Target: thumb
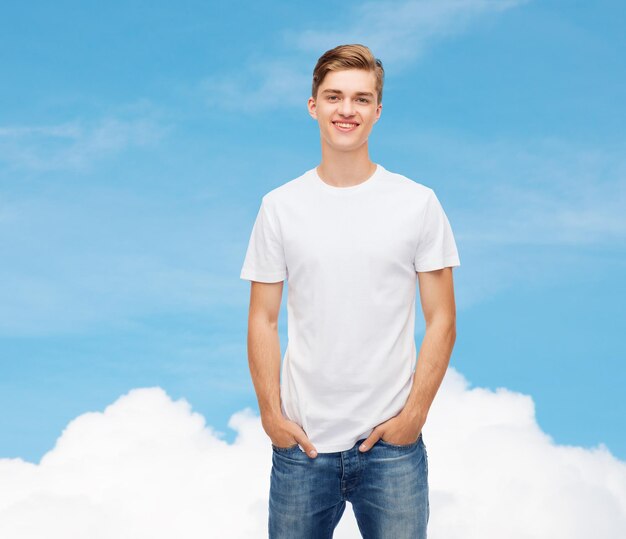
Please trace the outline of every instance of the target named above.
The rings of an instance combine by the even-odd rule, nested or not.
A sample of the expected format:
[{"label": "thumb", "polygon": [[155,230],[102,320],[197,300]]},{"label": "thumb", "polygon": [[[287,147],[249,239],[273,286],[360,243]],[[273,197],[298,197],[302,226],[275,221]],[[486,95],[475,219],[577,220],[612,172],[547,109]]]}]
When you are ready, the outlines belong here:
[{"label": "thumb", "polygon": [[374,430],[369,437],[365,439],[359,447],[359,450],[362,452],[368,451],[380,438],[382,434]]},{"label": "thumb", "polygon": [[302,446],[307,455],[312,458],[316,458],[317,457],[317,453],[316,449],[309,439],[305,437],[301,443]]},{"label": "thumb", "polygon": [[309,457],[313,458],[317,457],[317,451],[316,449],[302,428],[300,426],[300,436],[295,438],[301,446]]}]

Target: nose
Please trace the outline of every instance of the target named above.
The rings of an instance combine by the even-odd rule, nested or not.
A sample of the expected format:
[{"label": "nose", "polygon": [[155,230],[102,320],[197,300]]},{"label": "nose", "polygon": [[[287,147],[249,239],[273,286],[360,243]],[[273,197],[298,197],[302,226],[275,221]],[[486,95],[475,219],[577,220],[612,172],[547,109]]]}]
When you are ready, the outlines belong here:
[{"label": "nose", "polygon": [[339,113],[344,116],[351,116],[354,114],[354,110],[352,101],[349,99],[347,99],[343,98],[339,106]]}]

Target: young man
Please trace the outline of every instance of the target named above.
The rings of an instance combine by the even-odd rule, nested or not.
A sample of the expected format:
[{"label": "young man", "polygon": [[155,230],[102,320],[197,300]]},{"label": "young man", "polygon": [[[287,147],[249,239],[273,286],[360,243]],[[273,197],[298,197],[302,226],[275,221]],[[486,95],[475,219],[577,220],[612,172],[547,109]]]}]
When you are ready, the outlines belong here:
[{"label": "young man", "polygon": [[[348,500],[352,505],[361,533],[366,538],[425,539],[429,512],[427,455],[422,433],[427,414],[447,368],[456,335],[452,267],[461,265],[451,227],[434,190],[369,160],[368,137],[382,110],[383,66],[365,45],[342,45],[326,52],[318,61],[313,74],[312,96],[308,100],[308,111],[320,126],[322,163],[263,196],[240,275],[251,282],[248,341],[249,363],[264,429],[271,440],[272,458],[269,504],[269,534],[271,538],[307,539],[331,537]],[[280,377],[281,355],[277,324],[284,281],[288,280],[288,342]],[[417,358],[414,331],[417,280],[427,329]]]}]

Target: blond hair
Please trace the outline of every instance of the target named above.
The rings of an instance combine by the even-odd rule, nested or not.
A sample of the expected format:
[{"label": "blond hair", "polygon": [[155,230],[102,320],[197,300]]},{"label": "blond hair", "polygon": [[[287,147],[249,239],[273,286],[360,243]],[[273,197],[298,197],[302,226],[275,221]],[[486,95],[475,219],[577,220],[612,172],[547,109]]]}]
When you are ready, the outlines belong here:
[{"label": "blond hair", "polygon": [[332,71],[337,71],[349,69],[363,69],[374,73],[376,77],[376,85],[377,101],[380,105],[382,101],[384,77],[384,69],[381,60],[376,58],[368,47],[360,44],[349,44],[338,46],[325,52],[318,60],[313,72],[312,93],[312,98],[317,99],[317,93],[319,87],[328,73]]}]

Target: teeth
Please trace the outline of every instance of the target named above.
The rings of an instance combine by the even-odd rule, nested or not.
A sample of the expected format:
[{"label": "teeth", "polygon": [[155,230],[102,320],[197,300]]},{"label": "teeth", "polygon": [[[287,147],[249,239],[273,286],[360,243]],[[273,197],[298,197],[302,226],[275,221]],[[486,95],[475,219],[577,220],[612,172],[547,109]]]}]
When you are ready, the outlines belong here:
[{"label": "teeth", "polygon": [[354,127],[358,124],[347,123],[335,122],[335,124],[339,126],[349,128]]}]

